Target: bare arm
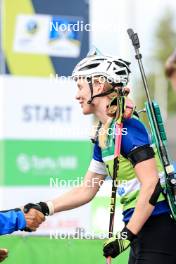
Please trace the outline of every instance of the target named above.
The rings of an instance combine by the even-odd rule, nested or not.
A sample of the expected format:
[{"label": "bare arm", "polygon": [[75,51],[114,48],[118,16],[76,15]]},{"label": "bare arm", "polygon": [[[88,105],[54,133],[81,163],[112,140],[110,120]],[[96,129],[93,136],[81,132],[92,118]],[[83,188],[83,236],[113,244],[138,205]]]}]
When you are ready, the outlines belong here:
[{"label": "bare arm", "polygon": [[105,176],[89,171],[88,171],[85,176],[84,181],[82,185],[74,188],[68,192],[67,192],[61,196],[53,200],[52,201],[52,202],[54,206],[54,213],[72,209],[78,207],[87,203],[92,200],[93,197],[95,196],[103,182]]},{"label": "bare arm", "polygon": [[156,164],[156,162],[154,158],[138,163],[135,167],[135,170],[138,178],[141,184],[140,194],[139,195],[134,212],[127,226],[134,234],[137,234],[141,229],[144,224],[150,216],[151,215],[154,208],[149,202],[150,199],[153,193],[159,178],[158,175]]}]

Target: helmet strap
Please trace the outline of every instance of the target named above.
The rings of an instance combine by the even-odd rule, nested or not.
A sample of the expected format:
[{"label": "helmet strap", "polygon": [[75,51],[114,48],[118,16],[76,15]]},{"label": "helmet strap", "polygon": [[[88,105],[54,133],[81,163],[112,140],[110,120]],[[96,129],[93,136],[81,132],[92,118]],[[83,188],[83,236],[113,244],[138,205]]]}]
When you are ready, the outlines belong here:
[{"label": "helmet strap", "polygon": [[90,86],[91,97],[87,102],[87,104],[91,104],[94,98],[98,97],[102,97],[107,95],[113,92],[114,92],[114,87],[118,85],[116,84],[114,84],[112,88],[109,90],[99,94],[93,95],[93,87],[92,78],[88,78],[89,88]]},{"label": "helmet strap", "polygon": [[88,81],[91,94],[91,96],[89,100],[88,99],[87,104],[91,104],[93,100],[93,85],[92,78],[87,78]]}]

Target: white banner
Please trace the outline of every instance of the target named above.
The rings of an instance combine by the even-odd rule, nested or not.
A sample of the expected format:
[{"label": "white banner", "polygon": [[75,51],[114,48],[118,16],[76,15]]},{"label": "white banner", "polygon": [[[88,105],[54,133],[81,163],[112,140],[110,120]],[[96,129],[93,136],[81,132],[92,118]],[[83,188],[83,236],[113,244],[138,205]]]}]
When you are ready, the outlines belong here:
[{"label": "white banner", "polygon": [[[75,234],[78,228],[83,228],[86,232],[90,233],[91,219],[91,209],[90,204],[91,203],[69,211],[62,212],[46,218],[46,220],[36,232],[32,234],[36,235],[45,234],[55,236],[62,234]],[[0,191],[3,195],[3,204],[5,206],[0,208],[5,210],[18,207],[21,207],[30,202],[34,203],[47,200],[58,197],[63,193],[69,190],[68,188],[61,188],[39,187],[22,187],[24,188],[18,187],[13,188],[7,187],[1,188],[0,187]],[[9,197],[15,197],[15,199],[9,199]],[[21,234],[21,232],[18,233]]]},{"label": "white banner", "polygon": [[92,118],[91,116],[84,116],[78,103],[75,98],[76,92],[76,83],[70,80],[61,80],[52,78],[16,77],[5,76],[4,79],[4,118],[5,122],[4,133],[4,138],[13,139],[39,139],[84,140],[88,140],[91,132]]},{"label": "white banner", "polygon": [[[105,181],[94,199],[89,203],[78,208],[58,213],[52,216],[47,217],[46,220],[35,233],[32,233],[32,235],[50,235],[51,238],[64,238],[59,235],[73,235],[78,232],[81,237],[85,232],[93,237],[97,237],[101,234],[108,235],[110,205],[111,185],[111,181]],[[12,208],[21,207],[30,202],[35,203],[42,201],[52,200],[54,198],[58,197],[72,188],[64,187],[39,187],[8,187],[0,188],[0,192],[2,195],[2,201],[3,205],[2,209],[6,210]],[[117,194],[117,199],[115,221],[114,232],[120,231],[123,227],[124,223],[122,221],[122,211],[121,207],[119,203],[119,197]],[[9,197],[15,197],[15,199],[9,199]],[[21,231],[17,233],[22,234]],[[29,233],[24,233],[27,235]]]}]

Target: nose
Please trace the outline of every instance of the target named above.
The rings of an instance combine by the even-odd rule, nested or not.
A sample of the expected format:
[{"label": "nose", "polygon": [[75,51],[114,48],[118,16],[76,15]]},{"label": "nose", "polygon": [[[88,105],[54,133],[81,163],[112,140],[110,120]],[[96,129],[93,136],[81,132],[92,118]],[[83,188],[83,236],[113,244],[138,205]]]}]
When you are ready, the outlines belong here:
[{"label": "nose", "polygon": [[80,98],[80,93],[78,89],[75,97],[76,100],[79,100]]}]

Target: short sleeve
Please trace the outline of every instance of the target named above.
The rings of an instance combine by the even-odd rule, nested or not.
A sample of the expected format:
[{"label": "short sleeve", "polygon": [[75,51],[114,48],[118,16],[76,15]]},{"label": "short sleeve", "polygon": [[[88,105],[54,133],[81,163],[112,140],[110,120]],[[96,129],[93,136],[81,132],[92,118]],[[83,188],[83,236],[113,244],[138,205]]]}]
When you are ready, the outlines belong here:
[{"label": "short sleeve", "polygon": [[101,149],[98,144],[98,142],[95,142],[93,152],[93,159],[100,162],[103,162],[102,157]]},{"label": "short sleeve", "polygon": [[98,142],[95,142],[93,150],[93,156],[88,169],[89,171],[94,172],[98,174],[105,175],[107,175],[106,167],[104,161],[103,163],[101,149],[98,144]]},{"label": "short sleeve", "polygon": [[102,162],[97,161],[93,159],[92,159],[90,163],[90,165],[88,169],[89,171],[102,175],[107,176],[107,173],[105,164]]},{"label": "short sleeve", "polygon": [[136,148],[146,145],[150,145],[151,144],[151,140],[150,139],[149,134],[146,128],[142,122],[135,118],[129,118],[131,119],[126,119],[123,124],[123,128],[126,133],[123,133],[122,138],[122,140],[121,151],[124,156],[128,156],[129,153]]}]

